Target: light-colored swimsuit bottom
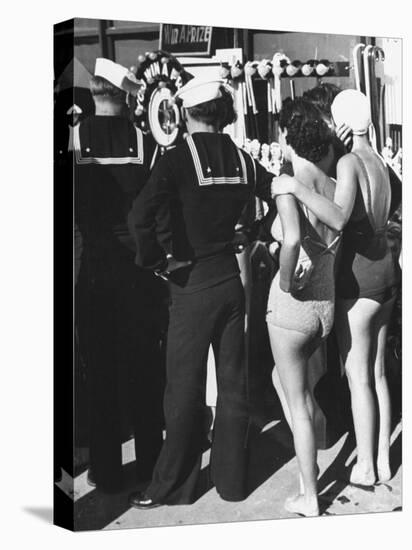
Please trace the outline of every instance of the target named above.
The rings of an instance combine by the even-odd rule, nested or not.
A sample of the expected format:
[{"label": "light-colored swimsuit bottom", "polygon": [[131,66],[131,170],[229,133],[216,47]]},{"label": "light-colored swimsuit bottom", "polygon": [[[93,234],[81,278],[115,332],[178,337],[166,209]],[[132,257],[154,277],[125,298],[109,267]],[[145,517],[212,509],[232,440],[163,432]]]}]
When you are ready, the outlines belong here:
[{"label": "light-colored swimsuit bottom", "polygon": [[328,263],[333,261],[333,256],[326,253],[317,266],[316,271],[312,273],[310,282],[307,287],[300,291],[289,293],[282,291],[279,286],[279,271],[272,282],[268,300],[266,320],[268,324],[304,333],[312,337],[318,336],[324,338],[330,333],[334,320],[334,286],[333,279],[330,275],[332,267]]}]

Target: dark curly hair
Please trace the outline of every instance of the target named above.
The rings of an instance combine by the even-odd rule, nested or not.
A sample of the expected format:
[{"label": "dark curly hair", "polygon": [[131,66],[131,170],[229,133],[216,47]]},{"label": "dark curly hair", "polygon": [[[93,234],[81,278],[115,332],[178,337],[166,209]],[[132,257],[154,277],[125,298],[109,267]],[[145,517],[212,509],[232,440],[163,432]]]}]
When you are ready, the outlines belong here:
[{"label": "dark curly hair", "polygon": [[336,96],[341,90],[338,86],[328,83],[323,83],[313,88],[308,90],[303,93],[303,98],[308,100],[320,109],[322,113],[330,118],[332,117],[331,110],[331,105],[333,101]]},{"label": "dark curly hair", "polygon": [[288,124],[293,112],[294,102],[290,97],[287,97],[282,103],[282,108],[279,114],[279,125],[282,131],[283,131],[287,128]]},{"label": "dark curly hair", "polygon": [[286,141],[293,149],[297,155],[311,162],[316,163],[326,156],[333,137],[332,132],[323,118],[321,112],[317,107],[307,100],[303,98],[298,98],[294,100],[286,99],[283,104],[279,119],[279,125],[282,130],[287,129]]},{"label": "dark curly hair", "polygon": [[222,96],[218,98],[208,101],[187,109],[190,116],[196,120],[205,123],[214,127],[219,131],[228,125],[236,121],[237,115],[234,106],[232,94],[223,86],[220,89]]}]

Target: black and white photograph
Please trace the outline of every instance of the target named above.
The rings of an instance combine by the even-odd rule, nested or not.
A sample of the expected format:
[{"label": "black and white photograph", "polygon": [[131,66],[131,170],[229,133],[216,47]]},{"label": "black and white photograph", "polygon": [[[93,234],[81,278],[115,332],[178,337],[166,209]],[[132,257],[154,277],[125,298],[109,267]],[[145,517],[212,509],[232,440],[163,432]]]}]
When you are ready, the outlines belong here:
[{"label": "black and white photograph", "polygon": [[408,155],[411,44],[408,6],[399,0],[333,3],[322,0],[224,2],[100,0],[30,3],[24,1],[5,4],[0,41],[2,48],[2,88],[1,313],[2,523],[1,548],[88,549],[138,548],[159,549],[282,548],[306,550],[408,547],[411,520],[409,318]]},{"label": "black and white photograph", "polygon": [[166,22],[75,18],[54,25],[53,98],[54,128],[54,291],[62,312],[54,332],[68,351],[54,363],[54,523],[78,531],[193,525],[402,511],[402,182],[403,176],[402,37],[292,31],[262,18],[262,29]]}]

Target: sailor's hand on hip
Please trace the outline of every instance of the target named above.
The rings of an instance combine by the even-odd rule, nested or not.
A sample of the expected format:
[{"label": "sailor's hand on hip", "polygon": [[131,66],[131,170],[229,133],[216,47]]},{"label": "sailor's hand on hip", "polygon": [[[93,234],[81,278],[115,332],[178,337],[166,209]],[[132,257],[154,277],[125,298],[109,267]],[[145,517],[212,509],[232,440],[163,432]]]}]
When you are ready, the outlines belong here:
[{"label": "sailor's hand on hip", "polygon": [[156,275],[166,280],[167,280],[171,273],[177,270],[191,265],[193,261],[187,260],[189,261],[182,261],[176,260],[171,254],[167,254],[167,267],[163,271],[159,272],[156,273]]}]

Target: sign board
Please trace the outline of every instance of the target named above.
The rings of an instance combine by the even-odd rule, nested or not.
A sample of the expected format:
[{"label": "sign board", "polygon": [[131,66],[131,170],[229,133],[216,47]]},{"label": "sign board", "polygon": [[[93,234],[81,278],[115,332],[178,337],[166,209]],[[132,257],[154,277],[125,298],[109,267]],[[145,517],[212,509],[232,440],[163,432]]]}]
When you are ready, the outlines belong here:
[{"label": "sign board", "polygon": [[169,24],[161,24],[160,35],[160,49],[179,56],[208,56],[211,52],[211,45],[213,28],[210,26],[190,25]]}]

